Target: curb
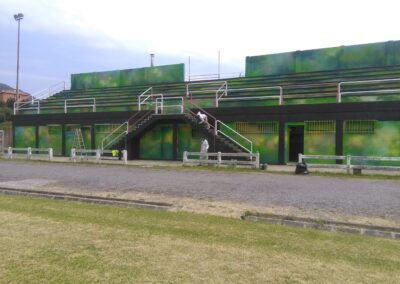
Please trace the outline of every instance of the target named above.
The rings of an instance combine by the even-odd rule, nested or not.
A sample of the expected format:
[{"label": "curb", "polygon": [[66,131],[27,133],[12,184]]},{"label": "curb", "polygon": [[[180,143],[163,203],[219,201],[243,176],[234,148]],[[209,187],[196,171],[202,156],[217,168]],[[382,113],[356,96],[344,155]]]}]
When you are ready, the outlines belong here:
[{"label": "curb", "polygon": [[122,199],[91,196],[86,195],[70,194],[56,192],[40,191],[20,189],[4,188],[0,188],[0,193],[10,195],[19,195],[39,197],[61,200],[76,201],[95,204],[101,204],[122,206],[126,207],[143,208],[157,210],[166,210],[172,207],[174,205],[166,203],[150,202],[136,200]]},{"label": "curb", "polygon": [[283,225],[311,229],[315,229],[333,232],[342,232],[370,236],[386,238],[393,239],[400,239],[400,228],[393,227],[389,227],[373,226],[350,223],[338,222],[304,218],[298,218],[290,216],[272,215],[262,215],[255,213],[248,213],[241,216],[241,220],[247,220],[257,222],[261,222],[270,224]]}]

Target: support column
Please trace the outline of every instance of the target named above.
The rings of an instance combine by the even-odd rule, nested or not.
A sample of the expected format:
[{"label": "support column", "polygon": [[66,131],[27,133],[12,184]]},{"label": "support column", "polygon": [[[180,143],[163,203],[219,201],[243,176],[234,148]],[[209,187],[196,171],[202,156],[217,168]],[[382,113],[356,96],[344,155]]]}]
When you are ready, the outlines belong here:
[{"label": "support column", "polygon": [[91,124],[91,149],[96,149],[95,136],[95,124]]},{"label": "support column", "polygon": [[70,156],[68,155],[70,154],[66,155],[66,144],[65,137],[66,139],[65,130],[65,124],[62,124],[62,139],[61,137],[62,141],[61,145],[62,147],[62,156]]},{"label": "support column", "polygon": [[172,144],[173,150],[173,160],[177,160],[177,158],[178,146],[177,148],[178,143],[177,138],[178,140],[178,124],[179,123],[175,122],[173,124],[173,146]]},{"label": "support column", "polygon": [[39,125],[36,125],[35,128],[35,148],[39,148]]},{"label": "support column", "polygon": [[278,163],[282,165],[285,163],[285,122],[284,120],[280,120],[279,123],[279,133],[278,152]]},{"label": "support column", "polygon": [[[335,141],[335,155],[339,156],[343,155],[343,124],[344,124],[343,120],[336,120],[336,124]],[[336,164],[341,164],[342,162],[342,160],[336,160]]]}]

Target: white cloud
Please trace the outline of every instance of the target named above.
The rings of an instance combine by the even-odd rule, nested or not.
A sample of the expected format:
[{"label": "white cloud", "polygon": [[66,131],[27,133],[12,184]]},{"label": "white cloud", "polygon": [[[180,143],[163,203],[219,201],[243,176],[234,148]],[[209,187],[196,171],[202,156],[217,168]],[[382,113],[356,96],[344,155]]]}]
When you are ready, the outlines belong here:
[{"label": "white cloud", "polygon": [[245,56],[333,46],[400,39],[400,32],[397,28],[397,9],[396,1],[355,1],[350,0],[322,1],[315,0],[293,1],[286,0],[276,1],[255,0],[241,1],[217,1],[205,0],[199,1],[157,0],[115,0],[111,1],[87,0],[42,0],[38,1],[26,0],[2,0],[0,7],[1,25],[7,20],[14,21],[5,16],[18,12],[25,12],[24,28],[45,31],[52,33],[64,33],[77,35],[96,47],[115,48],[124,48],[128,50],[177,56],[199,58],[216,62],[217,52],[221,51],[222,64],[238,67],[244,63]]}]

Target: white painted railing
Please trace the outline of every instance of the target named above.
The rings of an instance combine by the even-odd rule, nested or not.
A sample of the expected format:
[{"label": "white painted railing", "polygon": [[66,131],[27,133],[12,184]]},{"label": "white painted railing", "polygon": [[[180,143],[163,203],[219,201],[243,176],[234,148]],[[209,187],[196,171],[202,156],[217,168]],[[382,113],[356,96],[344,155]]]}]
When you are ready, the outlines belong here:
[{"label": "white painted railing", "polygon": [[118,150],[107,150],[95,149],[97,150],[91,149],[78,149],[72,148],[70,158],[75,162],[78,160],[94,160],[97,162],[101,162],[101,160],[113,160],[117,161],[120,160],[125,164],[127,164],[127,152],[126,150],[122,150],[122,155],[121,159],[120,159]]},{"label": "white painted railing", "polygon": [[228,97],[222,98],[222,97],[217,100],[220,101],[232,101],[237,100],[235,101],[242,100],[261,100],[274,99],[278,99],[278,104],[281,105],[283,104],[283,88],[280,86],[272,86],[270,87],[263,87],[245,88],[229,89],[229,93],[232,94],[236,92],[253,92],[267,90],[277,90],[279,91],[279,95],[272,95],[254,96]]},{"label": "white painted railing", "polygon": [[[74,108],[91,107],[93,112],[96,112],[96,99],[94,98],[82,98],[78,99],[68,99],[64,100],[64,113],[68,113],[68,108]],[[90,103],[85,103],[86,102],[92,102]],[[70,103],[73,102],[72,104],[67,104]],[[78,102],[77,104],[75,103]],[[80,103],[81,102],[82,102],[84,103]]]},{"label": "white painted railing", "polygon": [[400,162],[400,157],[389,157],[367,156],[354,156],[348,155],[344,156],[326,155],[304,155],[299,152],[298,159],[299,164],[304,160],[309,159],[334,160],[341,160],[345,161],[345,164],[311,164],[307,163],[308,166],[315,167],[326,167],[333,168],[346,169],[347,173],[350,174],[351,169],[356,168],[362,169],[381,170],[400,170],[400,166],[382,166],[359,164],[352,164],[352,161],[364,162],[367,161],[385,161]]},{"label": "white painted railing", "polygon": [[[177,97],[162,97],[156,98],[156,114],[164,114],[164,110],[170,108],[179,108],[180,112],[178,113],[184,113],[184,98],[182,97]],[[180,102],[177,104],[171,104],[166,102],[169,100],[176,101]]]},{"label": "white painted railing", "polygon": [[104,152],[107,147],[111,145],[112,145],[119,140],[124,136],[128,135],[129,131],[129,121],[125,121],[105,137],[103,139],[101,143],[101,151]]},{"label": "white painted railing", "polygon": [[[253,152],[253,142],[238,132],[221,121],[220,120],[216,120],[216,126],[215,128],[217,132],[226,137],[239,146],[248,152],[251,153]],[[220,129],[222,125],[224,130]],[[226,133],[229,131],[231,133]]]},{"label": "white painted railing", "polygon": [[[213,164],[218,165],[230,165],[234,166],[237,165],[246,166],[250,166],[254,168],[259,168],[260,164],[259,153],[221,153],[223,152],[212,153],[192,152],[184,151],[183,156],[183,164],[189,164],[191,163],[203,165]],[[198,157],[196,158],[189,158],[191,157]]]},{"label": "white painted railing", "polygon": [[6,156],[8,157],[6,158],[12,159],[14,156],[19,157],[24,156],[28,159],[32,159],[32,157],[44,157],[48,158],[48,160],[52,161],[53,159],[53,149],[51,148],[34,148],[30,147],[26,148],[18,148],[8,147]]},{"label": "white painted railing", "polygon": [[4,130],[0,130],[0,155],[3,155],[4,151],[5,139],[5,134]]},{"label": "white painted railing", "polygon": [[26,102],[15,102],[14,105],[14,115],[16,115],[17,114],[19,110],[29,110],[36,109],[38,115],[39,113],[40,115],[40,100],[46,99],[47,98],[66,89],[66,83],[67,82],[63,81],[42,90],[31,95],[31,100]]},{"label": "white painted railing", "polygon": [[400,82],[400,78],[392,78],[390,79],[380,79],[374,80],[352,81],[346,81],[340,82],[338,83],[337,100],[340,103],[342,99],[342,96],[347,95],[369,95],[373,94],[390,93],[394,93],[400,94],[400,90],[399,88],[393,89],[367,90],[355,91],[349,91],[343,92],[341,88],[345,85],[365,85],[379,83],[385,83]]}]

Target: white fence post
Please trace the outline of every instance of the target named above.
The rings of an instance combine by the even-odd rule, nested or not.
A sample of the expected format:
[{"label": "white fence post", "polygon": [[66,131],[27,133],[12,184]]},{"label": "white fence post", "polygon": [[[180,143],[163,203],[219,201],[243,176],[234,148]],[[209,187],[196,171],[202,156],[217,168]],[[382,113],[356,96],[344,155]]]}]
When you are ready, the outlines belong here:
[{"label": "white fence post", "polygon": [[7,156],[10,160],[12,157],[13,151],[12,147],[8,147]]},{"label": "white fence post", "polygon": [[260,168],[260,156],[258,151],[255,155],[256,160],[255,161],[255,166],[257,169]]},{"label": "white fence post", "polygon": [[71,150],[71,158],[75,163],[76,161],[76,150],[77,149],[73,148]]},{"label": "white fence post", "polygon": [[348,155],[346,157],[346,168],[347,174],[350,174],[351,166],[351,157],[352,156]]},{"label": "white fence post", "polygon": [[29,147],[27,149],[27,158],[30,159],[32,158],[32,149],[33,148]]},{"label": "white fence post", "polygon": [[100,149],[96,149],[96,161],[99,162],[101,161],[101,153]]},{"label": "white fence post", "polygon": [[122,150],[123,157],[123,161],[126,166],[127,164],[127,150]]},{"label": "white fence post", "polygon": [[218,162],[218,166],[220,166],[222,161],[222,157],[221,152],[218,152],[217,155]]},{"label": "white fence post", "polygon": [[185,151],[183,153],[183,163],[187,163],[188,159],[188,155],[186,154],[189,152]]},{"label": "white fence post", "polygon": [[303,154],[301,153],[299,153],[298,156],[298,163],[302,163],[303,158]]},{"label": "white fence post", "polygon": [[51,148],[48,149],[49,155],[49,160],[52,161],[53,159],[53,149]]}]

